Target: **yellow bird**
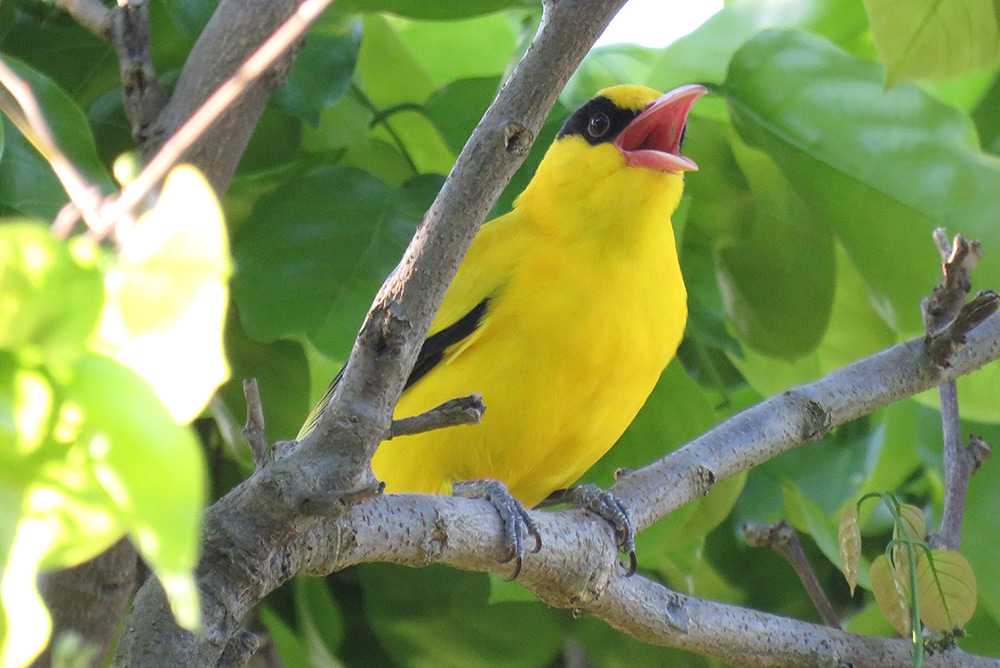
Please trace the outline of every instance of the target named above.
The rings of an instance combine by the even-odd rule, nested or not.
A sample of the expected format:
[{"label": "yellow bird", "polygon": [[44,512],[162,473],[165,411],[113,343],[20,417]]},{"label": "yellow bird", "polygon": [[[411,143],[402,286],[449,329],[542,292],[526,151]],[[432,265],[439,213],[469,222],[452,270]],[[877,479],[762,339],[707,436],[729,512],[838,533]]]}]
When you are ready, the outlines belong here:
[{"label": "yellow bird", "polygon": [[[479,392],[487,408],[481,423],[401,437],[382,443],[371,461],[374,474],[386,484],[385,492],[451,493],[454,482],[484,479],[500,481],[521,504],[534,507],[555,491],[572,484],[615,443],[638,412],[679,345],[686,324],[686,297],[670,218],[681,198],[684,172],[698,167],[679,153],[688,111],[706,89],[693,84],[662,95],[646,87],[626,85],[604,89],[569,117],[511,212],[482,226],[445,297],[395,411],[396,418],[419,414],[457,397]],[[299,436],[309,432],[329,398],[329,391]],[[521,561],[520,529],[508,530]]]}]

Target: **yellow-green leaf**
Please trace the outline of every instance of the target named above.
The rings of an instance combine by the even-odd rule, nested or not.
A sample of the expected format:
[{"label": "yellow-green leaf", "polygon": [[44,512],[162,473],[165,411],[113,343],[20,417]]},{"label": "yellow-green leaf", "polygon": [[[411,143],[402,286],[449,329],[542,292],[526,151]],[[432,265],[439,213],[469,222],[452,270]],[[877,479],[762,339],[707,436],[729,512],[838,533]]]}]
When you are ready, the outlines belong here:
[{"label": "yellow-green leaf", "polygon": [[861,546],[861,536],[858,511],[856,504],[851,504],[845,508],[841,515],[838,535],[841,560],[841,568],[849,585],[852,597],[858,582],[860,568]]},{"label": "yellow-green leaf", "polygon": [[869,15],[872,38],[885,70],[886,83],[891,85],[907,79],[952,76],[996,64],[1000,50],[1000,29],[993,0],[863,0]]},{"label": "yellow-green leaf", "polygon": [[[903,536],[899,533],[901,523],[906,537],[915,542],[922,542],[926,532],[926,523],[922,509],[909,504],[903,504],[899,506],[900,522],[894,525],[893,540],[902,540]],[[898,578],[909,587],[909,559],[907,554],[908,546],[899,542],[892,548],[892,560]],[[915,556],[920,555],[919,550]]]},{"label": "yellow-green leaf", "polygon": [[917,588],[921,620],[935,635],[963,626],[971,617],[975,609],[978,595],[977,584],[970,564],[960,552],[949,550],[933,550],[930,559],[922,551],[918,556],[916,564],[917,576]]},{"label": "yellow-green leaf", "polygon": [[[907,536],[914,541],[922,541],[926,533],[926,522],[922,510],[918,507],[908,504],[902,504],[899,509],[901,522]],[[899,525],[894,526],[893,539],[900,539],[903,537],[899,533]]]},{"label": "yellow-green leaf", "polygon": [[156,207],[141,218],[133,229],[123,233],[119,260],[107,273],[105,282],[109,296],[99,330],[101,350],[132,368],[148,381],[178,422],[187,423],[200,413],[215,390],[229,376],[222,345],[231,264],[227,235],[220,207],[210,186],[196,169],[183,164],[170,172]]},{"label": "yellow-green leaf", "polygon": [[871,563],[870,574],[872,589],[878,606],[886,618],[903,638],[910,638],[911,631],[909,597],[904,583],[900,581],[885,555],[880,555]]}]

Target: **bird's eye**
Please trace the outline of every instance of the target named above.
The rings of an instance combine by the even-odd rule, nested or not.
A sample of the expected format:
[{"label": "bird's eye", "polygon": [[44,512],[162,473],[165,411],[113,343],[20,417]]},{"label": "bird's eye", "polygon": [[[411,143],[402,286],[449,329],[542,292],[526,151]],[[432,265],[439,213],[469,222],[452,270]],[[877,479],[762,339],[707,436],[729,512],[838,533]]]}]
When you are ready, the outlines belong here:
[{"label": "bird's eye", "polygon": [[610,119],[605,113],[599,113],[590,117],[587,127],[588,134],[595,139],[604,136],[608,131],[610,127]]}]

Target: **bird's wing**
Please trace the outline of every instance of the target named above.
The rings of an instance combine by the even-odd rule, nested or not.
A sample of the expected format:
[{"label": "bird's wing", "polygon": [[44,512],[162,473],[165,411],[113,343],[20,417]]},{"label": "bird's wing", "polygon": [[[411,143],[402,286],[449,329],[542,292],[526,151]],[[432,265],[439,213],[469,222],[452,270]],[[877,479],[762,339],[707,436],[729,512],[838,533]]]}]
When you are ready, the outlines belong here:
[{"label": "bird's wing", "polygon": [[[484,225],[468,253],[446,294],[441,307],[422,346],[404,389],[408,389],[447,357],[460,354],[471,341],[487,320],[491,302],[501,296],[519,252],[519,240],[508,234],[517,225],[512,213]],[[342,376],[342,369],[333,380],[320,400],[311,411],[297,437],[299,441],[312,431],[329,402]]]}]

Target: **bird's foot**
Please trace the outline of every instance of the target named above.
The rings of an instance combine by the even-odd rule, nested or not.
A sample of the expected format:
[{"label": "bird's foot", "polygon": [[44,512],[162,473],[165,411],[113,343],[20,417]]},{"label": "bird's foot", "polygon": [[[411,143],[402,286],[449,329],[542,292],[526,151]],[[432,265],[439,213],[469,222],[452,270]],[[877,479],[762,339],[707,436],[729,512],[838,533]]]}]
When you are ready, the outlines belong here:
[{"label": "bird's foot", "polygon": [[453,495],[457,496],[481,498],[489,502],[496,510],[503,522],[505,535],[504,540],[510,555],[500,563],[504,563],[514,560],[514,571],[508,580],[515,580],[520,573],[525,552],[524,535],[533,536],[535,540],[535,547],[530,551],[538,552],[542,545],[541,536],[533,519],[521,503],[513,497],[503,483],[495,480],[483,479],[479,480],[457,482],[453,484]]},{"label": "bird's foot", "polygon": [[629,556],[629,562],[626,568],[626,576],[630,576],[636,572],[637,566],[634,538],[635,534],[629,509],[613,494],[590,482],[579,486],[554,492],[540,505],[545,506],[567,503],[586,509],[598,515],[610,524],[614,530],[618,549]]}]

